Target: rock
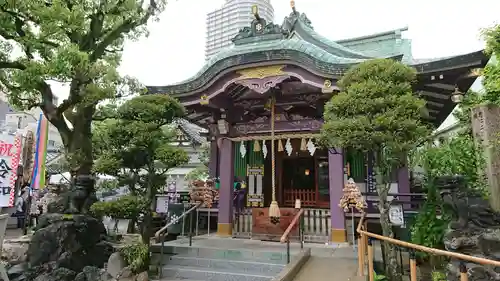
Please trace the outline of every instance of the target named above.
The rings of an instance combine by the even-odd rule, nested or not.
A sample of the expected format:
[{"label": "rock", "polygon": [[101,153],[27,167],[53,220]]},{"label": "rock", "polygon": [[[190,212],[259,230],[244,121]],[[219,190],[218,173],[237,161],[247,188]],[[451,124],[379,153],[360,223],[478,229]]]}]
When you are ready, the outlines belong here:
[{"label": "rock", "polygon": [[[462,180],[456,177],[442,177],[438,182],[442,190],[443,199],[455,212],[456,221],[451,221],[443,240],[446,250],[450,251],[493,260],[500,261],[500,214],[493,211],[488,202],[479,196],[463,193],[464,188],[460,184]],[[496,281],[500,280],[498,272],[500,269],[490,266],[465,262],[468,274],[468,281]],[[460,281],[460,261],[456,259],[451,259],[447,266],[447,280],[452,281]]]},{"label": "rock", "polygon": [[10,264],[17,264],[26,261],[26,255],[31,237],[30,235],[25,235],[27,236],[22,236],[18,238],[12,239],[5,239],[3,243],[2,250],[2,254],[1,259],[6,261]]},{"label": "rock", "polygon": [[75,271],[65,268],[57,268],[51,271],[40,275],[33,280],[35,281],[74,281],[74,280],[77,275]]},{"label": "rock", "polygon": [[133,276],[134,275],[131,269],[127,266],[128,267],[123,268],[119,275],[121,279],[122,278],[128,278]]},{"label": "rock", "polygon": [[25,273],[27,269],[27,264],[25,263],[19,263],[21,264],[17,264],[9,268],[8,267],[7,274],[10,280],[15,280],[13,279],[21,280],[23,280],[18,278],[22,275],[23,275],[24,271]]},{"label": "rock", "polygon": [[136,280],[134,281],[149,281],[149,276],[147,271],[140,273],[136,276]]},{"label": "rock", "polygon": [[104,240],[106,232],[102,222],[88,215],[68,215],[49,213],[41,216],[37,229],[33,236],[28,248],[27,255],[27,260],[30,271],[37,272],[35,281],[46,281],[39,278],[57,278],[50,281],[65,281],[68,277],[71,281],[87,266],[102,268],[107,261],[113,250],[112,246]]},{"label": "rock", "polygon": [[120,252],[114,252],[109,258],[107,264],[107,273],[108,273],[114,278],[118,277],[118,276],[127,265]]}]

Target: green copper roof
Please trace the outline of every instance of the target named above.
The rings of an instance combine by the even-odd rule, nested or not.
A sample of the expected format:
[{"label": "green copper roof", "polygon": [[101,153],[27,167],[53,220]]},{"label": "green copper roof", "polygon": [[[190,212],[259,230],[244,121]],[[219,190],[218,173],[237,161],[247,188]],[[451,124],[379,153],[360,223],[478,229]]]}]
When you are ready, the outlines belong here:
[{"label": "green copper roof", "polygon": [[301,52],[317,60],[328,64],[341,65],[346,65],[359,63],[367,59],[348,58],[335,55],[332,54],[319,47],[308,42],[295,37],[295,38],[276,40],[269,40],[261,42],[254,42],[241,45],[235,45],[222,50],[210,58],[200,70],[193,77],[178,83],[179,84],[187,83],[196,79],[218,62],[228,58],[240,55],[260,52],[265,51],[282,51],[287,50]]},{"label": "green copper roof", "polygon": [[[348,58],[365,59],[372,59],[377,57],[367,55],[339,44],[315,32],[311,25],[309,21],[301,20],[300,16],[295,22],[293,26],[293,31],[292,36],[296,35],[300,38],[313,44],[319,47],[332,54]],[[395,54],[391,54],[388,56],[397,55]],[[304,18],[306,14],[302,14]]]},{"label": "green copper roof", "polygon": [[168,92],[174,94],[188,93],[202,87],[217,75],[229,68],[242,65],[272,61],[292,61],[305,67],[316,71],[326,77],[341,75],[354,64],[376,58],[388,58],[403,59],[406,63],[411,62],[411,55],[410,40],[402,41],[384,34],[368,42],[360,42],[368,38],[361,38],[339,42],[332,41],[314,31],[310,21],[307,16],[294,10],[284,21],[282,25],[267,22],[263,19],[257,16],[249,27],[242,28],[232,41],[233,45],[220,51],[210,58],[193,77],[175,84],[163,87]]}]

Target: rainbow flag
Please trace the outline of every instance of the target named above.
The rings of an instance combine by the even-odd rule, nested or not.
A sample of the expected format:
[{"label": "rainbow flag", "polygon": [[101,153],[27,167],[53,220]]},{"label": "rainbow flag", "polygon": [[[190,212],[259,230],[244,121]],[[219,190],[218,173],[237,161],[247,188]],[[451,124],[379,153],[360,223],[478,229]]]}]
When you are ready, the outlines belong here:
[{"label": "rainbow flag", "polygon": [[35,160],[31,182],[31,189],[43,189],[45,186],[46,164],[48,130],[49,124],[47,119],[42,112],[39,119],[36,137],[35,150]]}]

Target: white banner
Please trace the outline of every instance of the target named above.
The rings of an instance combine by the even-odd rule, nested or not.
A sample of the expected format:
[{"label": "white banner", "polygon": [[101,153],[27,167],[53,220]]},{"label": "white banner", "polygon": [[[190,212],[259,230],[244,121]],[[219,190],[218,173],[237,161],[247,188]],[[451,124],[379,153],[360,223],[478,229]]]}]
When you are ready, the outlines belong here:
[{"label": "white banner", "polygon": [[0,207],[11,207],[14,205],[15,193],[15,186],[17,178],[17,173],[22,147],[21,149],[22,137],[23,136],[19,135],[0,134]]}]

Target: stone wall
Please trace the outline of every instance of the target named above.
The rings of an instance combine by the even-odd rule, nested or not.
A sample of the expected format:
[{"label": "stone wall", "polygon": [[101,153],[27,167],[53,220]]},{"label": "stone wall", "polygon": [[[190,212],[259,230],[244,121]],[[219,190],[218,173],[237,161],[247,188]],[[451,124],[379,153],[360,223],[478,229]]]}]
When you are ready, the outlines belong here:
[{"label": "stone wall", "polygon": [[472,127],[474,136],[479,143],[484,147],[485,151],[486,168],[485,170],[491,194],[490,198],[490,202],[492,206],[496,211],[500,211],[500,150],[498,145],[500,144],[500,107],[496,106],[480,106],[472,110]]}]

